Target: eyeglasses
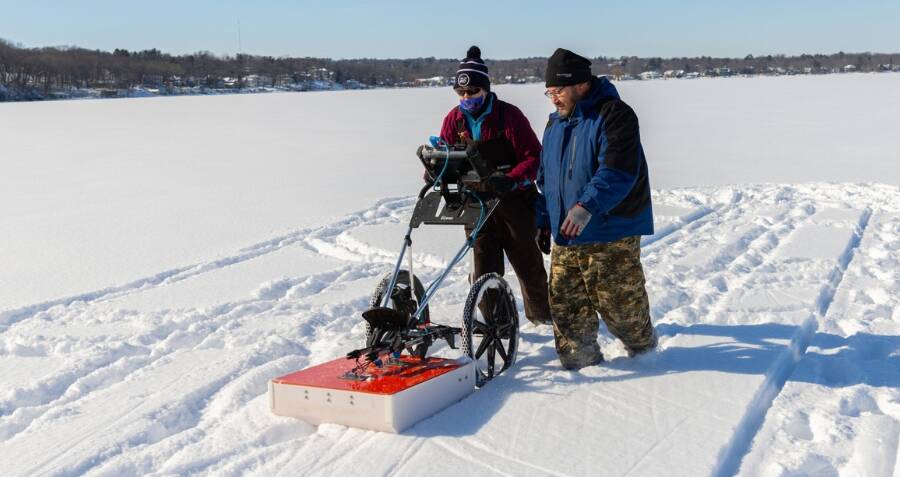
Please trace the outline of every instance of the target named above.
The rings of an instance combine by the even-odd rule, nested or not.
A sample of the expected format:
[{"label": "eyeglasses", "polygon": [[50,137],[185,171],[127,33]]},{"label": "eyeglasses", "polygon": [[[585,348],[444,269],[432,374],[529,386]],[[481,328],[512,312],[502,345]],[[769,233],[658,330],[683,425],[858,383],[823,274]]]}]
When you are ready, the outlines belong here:
[{"label": "eyeglasses", "polygon": [[552,99],[557,97],[561,95],[565,90],[567,86],[563,86],[558,88],[554,90],[549,90],[545,91],[544,95],[547,97]]},{"label": "eyeglasses", "polygon": [[455,90],[459,96],[463,96],[466,95],[470,96],[474,96],[480,93],[483,90],[480,88],[472,88],[470,89],[457,89]]}]

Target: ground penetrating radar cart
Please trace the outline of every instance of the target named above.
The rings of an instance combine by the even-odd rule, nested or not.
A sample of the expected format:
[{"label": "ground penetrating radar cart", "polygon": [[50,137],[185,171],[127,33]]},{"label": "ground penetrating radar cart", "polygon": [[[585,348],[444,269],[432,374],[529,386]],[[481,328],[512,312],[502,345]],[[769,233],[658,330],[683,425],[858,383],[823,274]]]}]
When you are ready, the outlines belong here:
[{"label": "ground penetrating radar cart", "polygon": [[[490,175],[502,174],[509,164],[498,164],[480,154],[476,143],[451,146],[433,140],[431,146],[420,146],[417,153],[426,170],[427,183],[420,192],[394,270],[383,277],[372,295],[369,309],[361,314],[367,325],[365,347],[351,351],[344,357],[274,379],[269,384],[270,407],[275,414],[300,418],[313,424],[328,422],[391,432],[398,432],[456,402],[509,368],[515,362],[518,344],[518,314],[515,299],[507,283],[500,275],[492,273],[477,277],[472,284],[465,303],[460,327],[431,323],[428,304],[450,272],[473,246],[480,230],[499,204],[502,197],[491,186]],[[423,224],[463,225],[468,233],[465,242],[440,275],[426,289],[413,272],[411,231]],[[457,339],[461,342],[461,356],[455,359],[428,357],[428,348],[440,340],[445,340],[451,349],[459,349]],[[408,258],[407,268],[403,269],[404,256]]]}]

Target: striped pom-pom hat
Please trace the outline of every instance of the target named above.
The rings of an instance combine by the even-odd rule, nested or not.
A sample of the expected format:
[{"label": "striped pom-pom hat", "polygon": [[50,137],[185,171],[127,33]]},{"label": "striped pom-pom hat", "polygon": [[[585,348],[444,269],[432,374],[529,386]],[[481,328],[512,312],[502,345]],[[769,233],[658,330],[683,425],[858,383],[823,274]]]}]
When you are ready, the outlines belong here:
[{"label": "striped pom-pom hat", "polygon": [[490,90],[490,78],[488,73],[488,69],[481,57],[481,51],[477,46],[473,46],[468,49],[465,59],[460,63],[456,75],[455,88],[459,89],[466,88],[482,88],[486,90]]}]

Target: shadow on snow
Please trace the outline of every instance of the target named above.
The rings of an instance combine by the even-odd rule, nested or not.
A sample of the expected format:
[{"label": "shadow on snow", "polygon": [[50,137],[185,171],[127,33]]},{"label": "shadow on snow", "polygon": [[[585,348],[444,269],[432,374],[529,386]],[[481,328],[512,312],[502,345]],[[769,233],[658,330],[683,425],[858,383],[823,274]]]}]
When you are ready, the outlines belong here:
[{"label": "shadow on snow", "polygon": [[[524,340],[541,345],[534,353],[520,358],[509,372],[499,377],[461,402],[407,430],[404,434],[420,436],[463,436],[476,433],[499,410],[511,395],[522,392],[566,392],[566,388],[588,384],[631,380],[653,376],[700,371],[710,371],[731,374],[766,374],[780,355],[786,351],[788,344],[797,331],[797,326],[780,324],[736,325],[718,325],[708,324],[685,326],[665,323],[656,326],[661,339],[660,351],[632,359],[623,357],[604,362],[601,366],[618,371],[615,375],[593,377],[562,370],[557,359],[551,336],[523,333]],[[787,380],[836,387],[864,384],[875,387],[900,387],[900,336],[859,333],[846,338],[826,333],[815,333],[805,354]],[[723,339],[697,346],[680,346],[671,339],[676,336],[702,336]]]}]

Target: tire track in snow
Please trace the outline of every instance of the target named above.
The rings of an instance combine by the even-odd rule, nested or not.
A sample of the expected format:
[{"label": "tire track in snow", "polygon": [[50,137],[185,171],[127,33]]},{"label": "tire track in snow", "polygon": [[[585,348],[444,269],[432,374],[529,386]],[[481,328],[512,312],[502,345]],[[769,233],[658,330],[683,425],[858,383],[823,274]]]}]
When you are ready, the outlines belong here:
[{"label": "tire track in snow", "polygon": [[[413,455],[426,444],[427,440],[421,437],[414,437],[407,447],[400,456],[388,470],[383,475],[398,475],[402,469],[406,466],[409,461],[409,456]],[[322,475],[332,475],[334,474],[326,472]]]},{"label": "tire track in snow", "polygon": [[[340,269],[278,282],[272,288],[260,291],[261,298],[232,303],[217,307],[211,313],[196,320],[168,321],[163,325],[136,337],[133,341],[140,344],[125,343],[112,349],[113,353],[109,354],[109,349],[104,350],[103,355],[98,357],[88,357],[85,362],[72,371],[60,382],[59,377],[52,377],[46,382],[39,382],[17,399],[0,402],[0,417],[6,416],[8,410],[46,404],[66,404],[54,400],[61,397],[66,390],[74,385],[81,385],[80,380],[106,368],[117,364],[123,359],[152,354],[168,339],[191,328],[195,328],[194,336],[205,339],[208,335],[201,331],[219,328],[226,323],[216,323],[221,318],[227,319],[230,314],[242,308],[253,308],[259,310],[257,314],[272,308],[289,292],[300,298],[317,294],[333,284],[341,282],[336,279],[354,267],[344,267]],[[138,370],[171,353],[158,353],[155,359],[133,368]],[[195,310],[169,312],[167,315],[189,315]],[[76,316],[90,311],[83,308],[72,312]],[[50,400],[39,400],[39,396],[52,396]],[[56,388],[62,390],[56,395],[49,391]],[[146,352],[137,351],[126,352],[130,349],[140,349]],[[259,306],[269,304],[268,308],[259,309]],[[126,348],[124,352],[116,352],[120,348]],[[173,352],[182,348],[173,348]]]},{"label": "tire track in snow", "polygon": [[636,460],[634,464],[628,468],[622,477],[626,477],[632,474],[635,469],[649,458],[652,452],[660,446],[673,434],[680,429],[683,423],[687,421],[691,416],[687,414],[674,425],[672,427],[668,432],[661,436],[657,435],[655,441],[638,460]]},{"label": "tire track in snow", "polygon": [[819,318],[824,318],[829,308],[833,302],[839,288],[843,280],[844,275],[855,255],[856,250],[860,248],[864,233],[867,227],[873,211],[868,207],[862,215],[857,225],[857,229],[844,251],[838,259],[838,263],[830,273],[828,283],[821,289],[817,303],[817,309]]},{"label": "tire track in snow", "polygon": [[[567,475],[550,469],[506,455],[489,448],[488,446],[474,439],[467,440],[457,440],[453,443],[476,450],[502,461],[520,465],[532,471],[536,471],[543,475],[562,476]],[[459,457],[465,462],[470,463],[474,462],[483,466],[501,475],[517,475],[516,473],[489,465],[481,459],[473,459],[462,450],[436,439],[434,443],[438,446]]]},{"label": "tire track in snow", "polygon": [[[684,243],[692,243],[696,236],[711,236],[722,223],[734,218],[740,218],[746,215],[742,206],[743,194],[735,191],[729,200],[714,205],[715,197],[693,197],[689,204],[683,204],[673,201],[680,207],[695,207],[695,210],[678,218],[675,222],[659,229],[654,235],[643,237],[641,243],[641,257],[645,271],[658,269],[674,260],[670,251]],[[654,271],[649,273],[647,285],[651,287],[660,276],[665,283],[660,284],[662,294],[651,299],[651,315],[659,319],[672,309],[685,305],[688,294],[680,291],[684,288],[672,273],[658,274]],[[695,244],[690,248],[698,248]]]},{"label": "tire track in snow", "polygon": [[657,252],[664,247],[684,240],[687,233],[700,231],[715,227],[717,217],[722,217],[741,209],[741,202],[745,199],[743,191],[732,191],[731,197],[726,201],[716,203],[715,198],[706,196],[703,204],[691,204],[698,209],[680,217],[674,222],[663,227],[650,236],[643,237],[641,241],[642,254],[650,255]]},{"label": "tire track in snow", "polygon": [[[656,242],[656,246],[646,248],[642,246],[642,257],[646,267],[657,270],[648,274],[648,286],[660,288],[663,293],[656,297],[659,301],[652,301],[652,313],[659,320],[663,320],[670,311],[677,309],[690,311],[697,306],[697,297],[691,298],[698,283],[706,281],[715,273],[721,274],[722,269],[740,258],[740,254],[746,254],[751,242],[766,231],[764,226],[758,224],[749,231],[723,245],[716,238],[723,226],[735,223],[742,224],[750,224],[757,211],[754,197],[747,203],[744,191],[733,191],[731,199],[727,202],[711,208],[712,213],[702,215],[707,218],[699,221],[679,234],[675,238]],[[708,255],[708,248],[714,248],[716,255],[709,264],[698,267],[693,265],[687,270],[679,270],[678,262],[686,255]],[[762,190],[753,192],[771,193],[770,191]],[[662,250],[670,253],[661,254]],[[784,217],[786,213],[779,215]]]},{"label": "tire track in snow", "polygon": [[[341,429],[335,439],[334,435],[337,430],[343,426],[330,424],[327,432],[323,433],[317,425],[317,430],[297,447],[292,448],[292,456],[281,468],[290,468],[290,472],[281,471],[273,474],[278,475],[338,475],[335,471],[331,471],[330,464],[341,461],[349,455],[342,446],[350,433],[363,434],[362,439],[351,443],[351,453],[363,452],[363,448],[383,433],[349,428]],[[235,465],[242,460],[244,456],[236,456]],[[232,465],[230,462],[225,465]]]},{"label": "tire track in snow", "polygon": [[[686,287],[690,289],[696,289],[698,283],[708,283],[713,286],[711,291],[695,296],[688,308],[697,315],[692,317],[695,322],[698,316],[705,316],[707,319],[719,312],[723,302],[737,290],[743,289],[746,284],[753,276],[752,272],[766,265],[784,244],[785,238],[811,220],[816,211],[814,204],[807,204],[802,209],[803,213],[798,217],[788,217],[789,211],[778,216],[774,223],[774,227],[767,229],[761,226],[756,227],[739,238],[737,245],[732,248],[727,247],[713,260],[713,264],[703,276]],[[729,282],[727,277],[738,277]]]},{"label": "tire track in snow", "polygon": [[299,468],[291,465],[298,451],[297,444],[299,438],[293,438],[288,440],[256,447],[249,443],[229,452],[227,457],[220,460],[212,457],[213,462],[197,468],[180,466],[155,472],[149,475],[169,476],[174,475],[196,475],[200,474],[220,476],[236,476],[255,475],[272,476],[283,475],[284,471],[280,472],[271,469],[291,469],[292,475],[302,475]]},{"label": "tire track in snow", "polygon": [[[130,453],[124,453],[107,460],[91,470],[100,475],[195,475],[203,472],[215,475],[221,472],[210,472],[210,468],[219,468],[235,465],[246,459],[255,460],[292,440],[299,434],[309,434],[302,424],[285,433],[283,425],[279,431],[288,435],[270,442],[269,429],[260,429],[260,435],[239,444],[215,448],[214,452],[203,454],[186,463],[175,465],[171,463],[182,453],[190,453],[191,445],[201,442],[222,428],[227,428],[231,424],[223,422],[231,416],[221,415],[210,417],[210,408],[216,407],[223,394],[235,394],[242,391],[252,393],[252,397],[241,403],[241,407],[232,410],[233,415],[247,416],[248,404],[259,397],[259,379],[245,378],[248,374],[262,376],[265,383],[271,376],[285,374],[296,369],[298,360],[290,356],[285,356],[248,370],[242,375],[224,385],[220,391],[210,396],[208,405],[198,413],[202,416],[193,427],[167,437]],[[238,389],[229,388],[241,380],[250,382],[237,384]]]},{"label": "tire track in snow", "polygon": [[[286,299],[299,300],[316,295],[332,286],[361,278],[376,276],[379,270],[367,265],[355,264],[335,270],[289,280],[261,294],[261,298],[226,304],[197,319],[166,322],[162,327],[147,332],[133,340],[139,344],[125,343],[120,346],[124,351],[110,355],[107,349],[101,356],[88,358],[63,377],[52,376],[46,381],[37,383],[18,397],[0,402],[0,441],[11,439],[17,434],[25,431],[47,413],[63,406],[72,405],[106,388],[108,384],[115,385],[133,373],[151,369],[155,364],[177,353],[198,348],[218,333],[229,329],[229,323],[239,320],[246,320],[274,309]],[[298,342],[290,353],[309,356],[310,351]],[[311,333],[331,323],[315,320]],[[10,409],[17,411],[14,415],[3,415]],[[185,313],[176,311],[168,314],[178,316]]]},{"label": "tire track in snow", "polygon": [[[673,259],[671,254],[662,254],[684,246],[685,242],[690,245],[686,247],[689,251],[701,248],[696,242],[696,237],[712,238],[721,226],[732,221],[738,221],[747,216],[747,205],[740,204],[741,199],[735,198],[732,202],[720,204],[712,207],[704,207],[684,217],[678,222],[684,224],[673,228],[665,235],[657,238],[657,235],[646,237],[641,241],[641,250],[642,260],[651,266]],[[692,220],[687,220],[683,218],[691,216]]]},{"label": "tire track in snow", "polygon": [[[144,412],[140,414],[153,423],[126,439],[118,441],[115,447],[104,452],[101,457],[94,455],[87,455],[73,465],[67,465],[65,469],[54,473],[61,476],[77,476],[84,475],[109,459],[122,454],[136,446],[152,446],[174,435],[195,428],[196,421],[217,391],[221,389],[234,376],[224,375],[189,393],[186,400],[175,401],[154,411]],[[92,441],[91,436],[115,433],[123,421],[133,413],[138,411],[139,407],[124,414],[108,425],[85,436],[83,440]],[[63,457],[79,443],[75,443],[61,452],[56,457],[29,470],[25,475],[33,475]],[[261,360],[266,356],[259,356]]]},{"label": "tire track in snow", "polygon": [[[150,471],[153,467],[145,467],[151,463],[140,459],[144,453],[159,453],[158,444],[165,444],[162,454],[175,454],[185,446],[198,441],[208,434],[209,430],[200,425],[205,419],[207,409],[216,402],[217,396],[228,391],[227,384],[234,382],[236,378],[288,355],[298,354],[294,349],[273,350],[264,348],[263,352],[251,354],[229,368],[228,372],[188,393],[186,399],[165,402],[157,411],[143,413],[152,417],[150,426],[141,428],[128,435],[123,435],[117,440],[118,446],[104,452],[102,458],[90,456],[77,463],[68,466],[60,475],[79,475],[106,465],[118,465],[127,468],[140,467],[144,471]],[[130,410],[111,423],[93,432],[89,435],[114,434],[120,423],[135,411]],[[116,462],[110,463],[126,453],[134,445],[140,445],[144,450],[128,455],[124,463]],[[172,438],[186,432],[187,436],[175,445],[168,441]],[[74,444],[53,458],[58,461],[67,452],[76,446]],[[318,324],[312,334],[332,324],[323,322]],[[258,394],[243,401],[242,406],[256,398]],[[218,420],[212,419],[212,428],[219,424]],[[343,316],[335,316],[333,321],[340,320]],[[150,396],[151,398],[162,393],[158,392]],[[42,466],[53,463],[45,461]],[[140,462],[145,462],[143,468]],[[172,353],[185,349],[178,349]]]},{"label": "tire track in snow", "polygon": [[652,235],[645,238],[641,241],[641,247],[647,247],[665,238],[690,226],[694,223],[715,212],[719,215],[726,206],[722,206],[713,208],[703,207],[693,212],[680,217],[674,222],[663,227]]},{"label": "tire track in snow", "polygon": [[[340,463],[348,459],[352,462],[351,456],[366,452],[364,448],[370,441],[377,440],[381,433],[377,431],[349,428],[344,428],[336,442],[331,447],[328,453],[317,457],[315,464],[310,466],[315,468],[308,475],[339,475],[332,469],[333,463]],[[363,434],[363,438],[354,440],[352,439],[351,434]],[[352,441],[348,443],[344,441],[348,439]],[[347,444],[351,447],[346,450]]]},{"label": "tire track in snow", "polygon": [[209,261],[172,269],[126,283],[84,293],[42,302],[0,312],[0,334],[6,331],[14,324],[57,306],[66,306],[79,302],[89,303],[116,298],[137,292],[143,291],[220,269],[272,253],[297,243],[304,245],[309,237],[333,237],[351,228],[376,222],[380,219],[389,218],[396,215],[397,211],[414,202],[414,197],[388,198],[380,200],[372,207],[353,213],[333,223],[319,227],[303,229],[264,241],[239,250],[235,254]]},{"label": "tire track in snow", "polygon": [[715,477],[733,476],[738,473],[743,459],[750,451],[755,437],[761,428],[768,411],[798,363],[803,357],[810,342],[818,327],[818,320],[824,318],[843,280],[843,276],[853,259],[856,251],[860,246],[872,212],[871,208],[866,208],[860,219],[856,230],[843,253],[838,258],[838,263],[831,272],[828,282],[823,286],[815,303],[816,309],[798,328],[786,349],[781,352],[767,372],[765,380],[752,398],[731,439],[721,450],[715,467],[711,475]]}]

